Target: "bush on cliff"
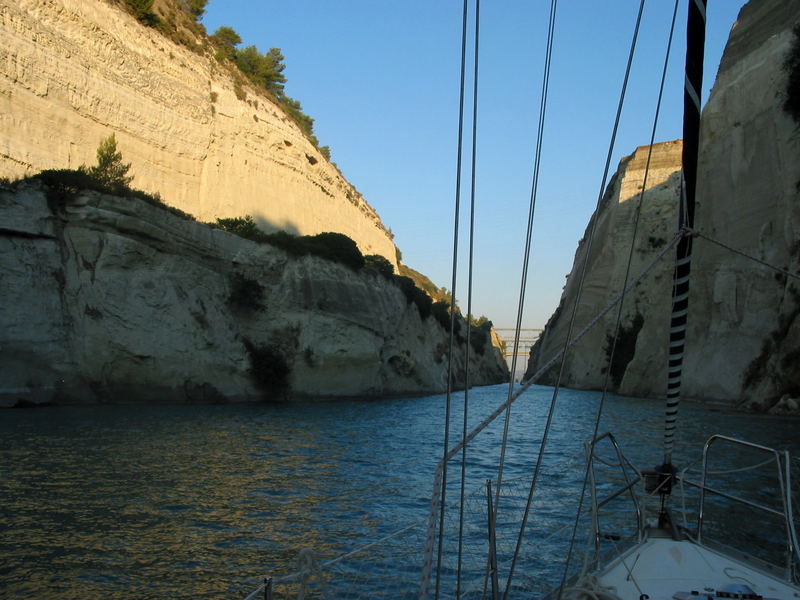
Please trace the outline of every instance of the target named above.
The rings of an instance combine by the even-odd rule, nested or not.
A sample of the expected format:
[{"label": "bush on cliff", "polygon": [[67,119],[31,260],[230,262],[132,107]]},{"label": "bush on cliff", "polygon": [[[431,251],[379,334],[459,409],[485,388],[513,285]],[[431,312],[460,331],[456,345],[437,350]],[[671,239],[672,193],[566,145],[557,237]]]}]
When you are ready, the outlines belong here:
[{"label": "bush on cliff", "polygon": [[230,280],[231,289],[228,301],[229,305],[234,309],[243,312],[255,312],[263,310],[264,288],[259,282],[240,273],[235,273]]},{"label": "bush on cliff", "polygon": [[150,194],[142,190],[127,187],[113,189],[87,172],[85,168],[79,169],[66,169],[46,170],[20,181],[37,180],[45,183],[47,197],[53,208],[62,208],[81,191],[88,190],[110,195],[136,198],[144,201],[149,204],[163,209],[183,219],[192,221],[196,220],[194,216],[175,207],[165,204],[158,194]]},{"label": "bush on cliff", "polygon": [[365,269],[372,271],[390,280],[392,280],[394,273],[394,267],[386,258],[380,255],[373,254],[364,256],[365,265]]},{"label": "bush on cliff", "polygon": [[326,159],[330,162],[330,147],[321,145],[313,133],[314,119],[304,113],[300,102],[286,95],[285,90],[286,78],[283,73],[285,69],[284,57],[279,47],[274,47],[262,54],[254,44],[241,49],[235,47],[242,43],[242,39],[234,29],[228,26],[220,26],[209,39],[216,44],[218,49],[216,55],[218,60],[230,59],[242,74],[258,87],[265,90],[283,109]]},{"label": "bush on cliff", "polygon": [[356,271],[365,266],[365,260],[354,241],[344,234],[332,232],[326,232],[314,235],[304,236],[296,236],[283,231],[279,231],[272,233],[264,233],[257,225],[250,214],[242,217],[218,219],[214,226],[239,236],[256,242],[268,244],[281,249],[294,256],[312,255],[345,265]]},{"label": "bush on cliff", "polygon": [[408,303],[416,305],[423,321],[431,314],[432,299],[415,285],[414,281],[407,277],[399,275],[393,275],[393,282],[399,287],[406,297]]},{"label": "bush on cliff", "polygon": [[246,215],[241,217],[218,219],[216,223],[211,225],[213,226],[252,241],[263,242],[267,242],[267,234],[260,230],[251,215]]},{"label": "bush on cliff", "polygon": [[154,27],[160,24],[160,19],[152,10],[153,0],[126,0],[126,3],[134,17],[146,26]]},{"label": "bush on cliff", "polygon": [[492,326],[491,322],[488,320],[479,326],[470,325],[470,345],[476,354],[483,355],[488,344],[489,340],[489,333]]}]

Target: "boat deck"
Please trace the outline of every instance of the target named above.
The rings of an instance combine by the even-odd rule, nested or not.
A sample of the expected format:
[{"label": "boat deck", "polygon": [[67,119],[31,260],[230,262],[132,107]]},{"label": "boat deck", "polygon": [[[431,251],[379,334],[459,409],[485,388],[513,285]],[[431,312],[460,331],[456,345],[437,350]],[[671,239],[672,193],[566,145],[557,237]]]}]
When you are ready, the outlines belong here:
[{"label": "boat deck", "polygon": [[669,537],[652,535],[641,544],[635,546],[615,559],[597,574],[598,583],[625,600],[676,600],[730,598],[745,600],[775,599],[794,600],[800,597],[800,590],[782,578],[783,572],[772,574],[743,560],[736,559],[689,540],[677,541]]}]

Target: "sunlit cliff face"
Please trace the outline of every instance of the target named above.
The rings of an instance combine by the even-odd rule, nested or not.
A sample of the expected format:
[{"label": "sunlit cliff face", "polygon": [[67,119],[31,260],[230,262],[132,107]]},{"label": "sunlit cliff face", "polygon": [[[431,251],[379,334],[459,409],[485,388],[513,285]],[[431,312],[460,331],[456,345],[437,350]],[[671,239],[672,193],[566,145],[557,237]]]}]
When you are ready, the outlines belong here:
[{"label": "sunlit cliff face", "polygon": [[0,66],[0,107],[4,147],[0,155],[0,177],[18,177],[53,168],[72,168],[93,163],[96,145],[113,132],[126,159],[131,162],[137,188],[161,195],[165,201],[205,221],[250,214],[267,230],[279,228],[304,235],[336,230],[354,239],[364,254],[380,254],[396,266],[395,246],[376,212],[317,149],[282,110],[245,83],[235,84],[229,72],[213,58],[176,44],[109,3],[59,0],[51,3],[4,2],[0,34],[6,58]]}]

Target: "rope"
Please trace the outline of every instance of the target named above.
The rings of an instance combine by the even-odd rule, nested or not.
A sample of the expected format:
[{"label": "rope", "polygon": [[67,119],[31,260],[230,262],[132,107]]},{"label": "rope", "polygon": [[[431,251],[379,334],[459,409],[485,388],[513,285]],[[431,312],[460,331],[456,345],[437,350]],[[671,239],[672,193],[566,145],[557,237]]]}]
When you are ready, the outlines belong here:
[{"label": "rope", "polygon": [[[458,241],[461,187],[461,172],[463,141],[464,109],[466,58],[466,39],[468,7],[467,0],[463,1],[461,52],[461,61],[458,134],[457,149],[455,199],[451,289],[449,342],[443,448],[443,454],[447,454],[449,443],[449,434],[453,378],[453,357],[455,330],[455,306],[457,282],[458,252]],[[437,555],[437,565],[435,591],[435,600],[439,598],[444,535],[446,486],[447,478],[447,463],[445,459],[441,476],[441,494],[439,526],[439,537]],[[427,578],[424,572],[419,595],[423,598],[427,596]]]},{"label": "rope", "polygon": [[693,230],[691,234],[717,245],[738,255],[748,259],[784,275],[790,278],[800,280],[800,274],[791,272],[785,269],[776,266],[756,257],[746,253],[711,237],[699,231]]},{"label": "rope", "polygon": [[[622,300],[623,296],[628,293],[637,285],[680,240],[684,235],[683,231],[677,233],[669,243],[662,248],[662,249],[629,285],[619,294],[599,313],[574,337],[569,342],[566,349],[569,349],[579,342],[603,317]],[[550,369],[566,353],[564,348],[541,367],[523,384],[518,389],[512,398],[515,400],[530,387],[534,385],[535,381]]]},{"label": "rope", "polygon": [[[470,387],[470,365],[472,318],[474,241],[475,217],[476,175],[477,128],[479,44],[480,6],[480,0],[476,0],[475,13],[473,95],[472,135],[470,207],[468,277],[467,330],[465,352],[465,369],[462,443],[468,432],[468,395]],[[461,592],[464,523],[464,507],[467,457],[467,445],[463,443],[462,450],[459,513],[458,554],[457,558],[456,599],[460,598]]]}]

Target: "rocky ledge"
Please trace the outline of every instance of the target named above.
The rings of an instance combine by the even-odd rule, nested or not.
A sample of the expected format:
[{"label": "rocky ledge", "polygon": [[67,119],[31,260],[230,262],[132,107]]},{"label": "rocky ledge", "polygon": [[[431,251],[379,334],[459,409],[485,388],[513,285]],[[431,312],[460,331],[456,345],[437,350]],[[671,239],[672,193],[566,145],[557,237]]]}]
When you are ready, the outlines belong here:
[{"label": "rocky ledge", "polygon": [[[293,257],[283,251],[186,219],[141,199],[80,190],[66,198],[36,180],[0,188],[0,307],[0,405],[114,402],[217,402],[306,397],[376,397],[444,391],[446,383],[448,333],[432,315],[424,319],[394,281],[366,268],[359,271],[318,257]],[[484,343],[471,352],[470,375],[473,385],[490,384],[507,380],[507,368],[490,335],[483,335]],[[454,359],[457,385],[463,385],[466,345],[458,335]]]}]

